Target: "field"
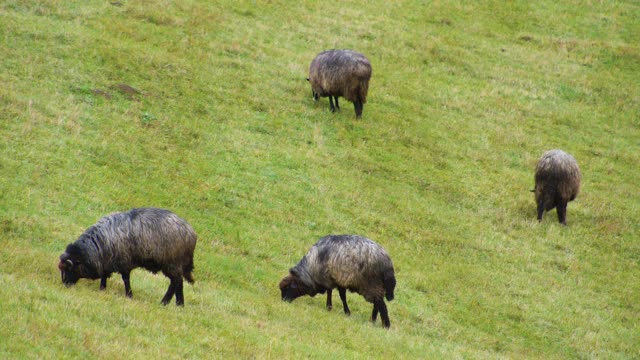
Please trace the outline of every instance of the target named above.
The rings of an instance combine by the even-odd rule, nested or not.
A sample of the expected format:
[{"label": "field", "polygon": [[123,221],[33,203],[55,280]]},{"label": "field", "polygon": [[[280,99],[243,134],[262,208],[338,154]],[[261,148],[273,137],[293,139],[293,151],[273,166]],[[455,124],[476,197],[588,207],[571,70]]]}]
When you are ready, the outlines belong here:
[{"label": "field", "polygon": [[[340,1],[116,1],[6,0],[0,3],[0,318],[0,358],[404,358],[623,359],[640,358],[640,23],[638,1]],[[169,280],[140,269],[132,273],[133,300],[125,297],[121,278],[115,273],[105,291],[98,291],[99,281],[81,280],[75,287],[62,286],[57,257],[87,228],[108,213],[146,206],[168,208],[187,220],[198,234],[193,286],[185,285],[185,308],[159,305]],[[351,316],[344,316],[335,293],[333,311],[325,310],[325,296],[307,297],[288,303],[281,301],[278,283],[322,235],[347,233],[364,235],[380,243],[393,257],[397,281],[395,301],[388,302],[391,329],[369,321],[372,306],[357,294],[348,294]],[[374,70],[362,119],[356,119],[352,104],[343,99],[340,112],[331,114],[327,97],[314,104],[307,79],[309,63],[318,52],[332,48],[353,48],[367,55]],[[581,194],[568,206],[567,227],[559,225],[554,209],[538,224],[532,190],[535,162],[546,149],[560,148],[574,155],[582,170]]]}]

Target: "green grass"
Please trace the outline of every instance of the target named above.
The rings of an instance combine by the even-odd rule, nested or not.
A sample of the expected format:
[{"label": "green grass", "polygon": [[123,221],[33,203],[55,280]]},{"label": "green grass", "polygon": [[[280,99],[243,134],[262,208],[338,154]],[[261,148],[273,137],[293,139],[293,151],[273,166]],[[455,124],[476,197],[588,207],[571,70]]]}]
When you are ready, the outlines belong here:
[{"label": "green grass", "polygon": [[[296,2],[122,1],[119,7],[107,1],[5,1],[0,6],[0,324],[0,357],[5,358],[253,358],[640,358],[640,53],[640,5],[635,1],[443,2]],[[195,286],[185,286],[185,308],[159,305],[169,281],[139,269],[132,274],[133,299],[124,298],[122,281],[115,275],[102,293],[97,282],[82,280],[73,288],[64,288],[55,265],[64,248],[104,214],[143,206],[167,207],[191,222],[199,236],[195,259]],[[368,321],[372,306],[355,294],[349,295],[352,316],[324,310],[324,297],[302,298],[290,304],[280,301],[277,283],[319,237],[331,233],[359,233],[380,242],[393,257],[397,278],[396,299],[388,304],[392,326],[388,332]],[[310,61],[318,52],[331,48],[354,48],[368,55],[374,70],[362,120],[355,120],[352,104],[343,100],[341,113],[330,114],[326,97],[314,104],[306,78]],[[584,174],[581,194],[568,208],[568,228],[558,225],[555,211],[546,214],[543,223],[536,222],[532,175],[538,156],[550,148],[561,148],[576,157]]]}]

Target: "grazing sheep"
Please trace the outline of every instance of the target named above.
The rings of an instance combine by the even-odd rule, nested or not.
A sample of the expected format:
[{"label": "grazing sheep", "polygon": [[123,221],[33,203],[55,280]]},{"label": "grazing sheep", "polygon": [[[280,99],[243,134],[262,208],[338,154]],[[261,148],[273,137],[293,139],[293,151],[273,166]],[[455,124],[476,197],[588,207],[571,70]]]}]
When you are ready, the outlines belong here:
[{"label": "grazing sheep", "polygon": [[197,237],[191,226],[184,220],[170,211],[156,208],[140,208],[124,212],[114,213],[101,218],[97,223],[86,230],[75,242],[68,245],[65,251],[60,257],[59,267],[63,283],[68,286],[75,284],[80,278],[101,279],[100,290],[106,289],[107,279],[115,272],[120,273],[124,283],[126,296],[133,297],[129,279],[131,270],[142,267],[154,273],[161,271],[170,279],[170,284],[161,304],[168,304],[175,293],[177,305],[184,306],[183,287],[183,278],[192,283],[193,258]]},{"label": "grazing sheep", "polygon": [[549,150],[542,155],[537,164],[535,174],[535,198],[537,206],[537,217],[540,222],[543,216],[544,211],[552,210],[555,206],[560,224],[566,225],[566,210],[568,202],[574,200],[579,193],[581,177],[581,173],[575,158],[569,154],[561,150]]},{"label": "grazing sheep", "polygon": [[375,322],[379,311],[384,327],[388,328],[390,324],[387,308],[384,301],[384,296],[389,301],[393,300],[396,283],[392,261],[387,253],[381,246],[366,238],[355,235],[330,235],[322,238],[315,244],[296,266],[289,270],[289,275],[282,279],[279,285],[282,299],[289,302],[300,296],[307,295],[314,296],[318,293],[327,293],[327,308],[332,309],[331,299],[332,289],[338,288],[345,314],[350,314],[346,299],[346,290],[359,293],[369,302],[374,303],[371,320]]},{"label": "grazing sheep", "polygon": [[[354,103],[355,112],[357,119],[361,117],[368,91],[368,86],[372,71],[370,62],[363,54],[350,50],[330,50],[319,53],[312,61],[310,67],[308,80],[311,84],[313,98],[317,101],[319,97],[329,97],[331,111],[340,110],[338,99],[341,96]],[[335,99],[335,106],[332,100]]]}]

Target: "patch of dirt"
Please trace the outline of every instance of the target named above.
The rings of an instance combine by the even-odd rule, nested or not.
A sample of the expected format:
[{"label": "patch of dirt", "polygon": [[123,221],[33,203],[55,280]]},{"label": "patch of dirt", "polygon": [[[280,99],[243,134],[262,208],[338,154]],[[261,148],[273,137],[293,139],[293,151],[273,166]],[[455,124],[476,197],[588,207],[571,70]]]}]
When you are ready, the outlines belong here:
[{"label": "patch of dirt", "polygon": [[91,92],[94,95],[103,97],[105,99],[110,100],[112,97],[113,96],[109,93],[103,90],[99,89],[92,89]]},{"label": "patch of dirt", "polygon": [[129,99],[137,99],[138,95],[142,95],[142,92],[137,89],[136,89],[129,85],[125,84],[118,84],[111,87],[111,88],[119,92]]}]

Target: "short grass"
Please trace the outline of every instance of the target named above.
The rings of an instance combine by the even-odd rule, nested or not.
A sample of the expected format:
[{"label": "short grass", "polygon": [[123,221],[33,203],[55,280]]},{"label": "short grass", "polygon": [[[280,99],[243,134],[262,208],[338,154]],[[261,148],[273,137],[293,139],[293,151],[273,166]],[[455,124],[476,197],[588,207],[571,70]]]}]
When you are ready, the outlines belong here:
[{"label": "short grass", "polygon": [[[5,358],[460,358],[640,358],[640,51],[640,5],[634,1],[478,1],[474,2],[372,1],[315,2],[311,1],[3,1],[0,5],[0,331],[0,357]],[[169,282],[139,269],[132,274],[133,300],[124,297],[122,281],[115,275],[104,292],[98,291],[98,282],[82,280],[73,288],[63,287],[55,264],[65,247],[104,214],[142,206],[165,207],[188,219],[199,235],[195,259],[197,284],[185,287],[185,308],[158,304]],[[382,243],[394,260],[398,283],[395,301],[388,303],[392,325],[389,331],[367,321],[372,307],[356,294],[349,295],[352,316],[324,310],[324,297],[302,298],[290,304],[280,301],[277,283],[319,237],[331,233],[357,233]],[[343,100],[341,113],[329,113],[327,98],[313,104],[306,79],[309,62],[319,51],[331,48],[354,48],[368,55],[374,70],[363,118],[356,121],[351,104]],[[582,193],[568,208],[568,228],[558,225],[554,211],[538,224],[531,190],[536,159],[550,148],[561,148],[575,156],[583,171]]]}]

